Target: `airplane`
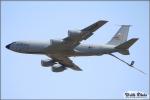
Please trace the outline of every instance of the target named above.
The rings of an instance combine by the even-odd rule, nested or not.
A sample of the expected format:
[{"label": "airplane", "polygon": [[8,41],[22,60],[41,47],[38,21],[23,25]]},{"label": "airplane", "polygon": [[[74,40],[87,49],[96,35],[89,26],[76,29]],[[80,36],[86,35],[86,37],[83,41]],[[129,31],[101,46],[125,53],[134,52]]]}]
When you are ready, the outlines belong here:
[{"label": "airplane", "polygon": [[129,66],[133,67],[134,61],[131,62],[131,64],[128,63],[122,60],[121,60],[113,54],[111,54],[117,52],[123,55],[129,55],[129,48],[139,39],[137,38],[133,38],[129,40],[127,40],[129,29],[130,25],[121,25],[120,29],[117,32],[112,38],[112,39],[105,44],[101,45],[95,45],[81,44],[81,40],[82,41],[87,39],[95,33],[92,32],[94,32],[108,22],[109,21],[102,20],[100,20],[87,27],[80,30],[68,30],[68,37],[58,40],[54,39],[51,39],[51,40],[47,42],[31,41],[16,41],[6,45],[6,48],[15,52],[29,54],[40,54],[48,56],[51,59],[41,60],[41,65],[44,67],[51,67],[52,72],[62,72],[68,68],[72,69],[76,71],[82,71],[82,69],[80,67],[73,63],[73,61],[68,57],[85,56],[100,56],[106,54],[110,55],[116,58],[125,63]]}]

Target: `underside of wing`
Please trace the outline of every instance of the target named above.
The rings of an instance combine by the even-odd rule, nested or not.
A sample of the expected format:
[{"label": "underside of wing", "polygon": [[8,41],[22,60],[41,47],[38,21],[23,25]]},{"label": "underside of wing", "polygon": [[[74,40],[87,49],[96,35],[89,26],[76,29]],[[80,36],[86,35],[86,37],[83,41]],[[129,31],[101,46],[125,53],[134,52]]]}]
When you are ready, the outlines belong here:
[{"label": "underside of wing", "polygon": [[72,50],[77,46],[79,45],[82,40],[86,40],[87,39],[91,36],[92,36],[94,31],[95,31],[99,28],[102,27],[106,22],[107,24],[107,21],[101,20],[96,22],[95,23],[83,29],[79,30],[68,30],[68,37],[67,37],[62,40],[56,41],[58,40],[51,40],[51,45],[44,49],[47,51],[47,52],[52,49],[58,50],[62,50],[66,51],[68,50]]},{"label": "underside of wing", "polygon": [[81,41],[84,40],[88,39],[88,38],[94,34],[92,33],[101,27],[106,23],[107,23],[107,21],[101,20],[99,21],[98,21],[91,25],[81,30],[69,30],[68,33],[68,37],[67,37],[63,39],[65,44],[69,46],[71,48],[73,48],[80,44]]},{"label": "underside of wing", "polygon": [[106,23],[109,21],[99,20],[101,21],[98,21],[91,25],[81,30],[83,32],[87,32],[91,33],[95,31],[105,24]]},{"label": "underside of wing", "polygon": [[70,68],[77,71],[82,71],[82,69],[78,67],[78,66],[74,64],[72,60],[67,57],[62,56],[58,55],[49,55],[47,56],[51,58],[56,62],[57,62],[63,66],[69,68]]}]

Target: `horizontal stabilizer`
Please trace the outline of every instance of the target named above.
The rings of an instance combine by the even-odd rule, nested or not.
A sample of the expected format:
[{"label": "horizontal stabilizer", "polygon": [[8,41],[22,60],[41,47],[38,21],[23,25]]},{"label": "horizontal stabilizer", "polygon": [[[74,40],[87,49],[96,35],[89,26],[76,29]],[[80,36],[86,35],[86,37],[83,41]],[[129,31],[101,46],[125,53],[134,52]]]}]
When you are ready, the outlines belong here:
[{"label": "horizontal stabilizer", "polygon": [[124,49],[125,50],[132,46],[138,39],[139,38],[133,38],[121,44],[120,45],[115,47],[117,49]]},{"label": "horizontal stabilizer", "polygon": [[129,50],[121,50],[123,51],[118,51],[119,53],[125,55],[129,55],[130,54]]}]

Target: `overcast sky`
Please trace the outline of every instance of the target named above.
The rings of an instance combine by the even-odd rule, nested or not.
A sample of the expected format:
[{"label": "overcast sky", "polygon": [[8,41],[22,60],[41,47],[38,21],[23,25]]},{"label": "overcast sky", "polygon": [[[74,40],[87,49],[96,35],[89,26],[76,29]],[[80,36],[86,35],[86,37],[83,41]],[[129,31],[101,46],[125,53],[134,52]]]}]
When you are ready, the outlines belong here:
[{"label": "overcast sky", "polygon": [[[31,1],[27,2],[21,1],[22,2],[12,1],[2,1],[1,20],[1,85],[1,95],[3,99],[101,99],[111,99],[109,98],[117,99],[122,99],[126,91],[141,91],[145,93],[149,94],[149,9],[148,11],[149,5],[148,1],[122,1],[124,2],[116,1],[86,1],[82,2],[78,1],[61,1],[63,2],[57,1],[58,2],[53,1],[49,2],[45,1]],[[129,39],[135,37],[140,38],[130,49],[130,55],[128,56],[123,55],[116,53],[115,54],[119,57],[129,62],[133,60],[135,61],[135,66],[147,73],[147,75],[144,75],[137,71],[129,67],[123,63],[112,57],[108,55],[88,57],[81,57],[71,58],[74,62],[84,70],[81,72],[79,72],[69,69],[61,73],[55,73],[51,72],[50,68],[45,68],[40,65],[41,59],[49,59],[44,55],[31,55],[16,53],[9,50],[4,46],[14,41],[21,40],[38,40],[42,41],[47,40],[66,37],[68,29],[82,29],[99,20],[106,20],[110,22],[106,23],[103,27],[96,31],[94,35],[87,40],[81,43],[99,44],[103,44],[108,42],[120,27],[119,25],[132,25],[129,32]]]}]

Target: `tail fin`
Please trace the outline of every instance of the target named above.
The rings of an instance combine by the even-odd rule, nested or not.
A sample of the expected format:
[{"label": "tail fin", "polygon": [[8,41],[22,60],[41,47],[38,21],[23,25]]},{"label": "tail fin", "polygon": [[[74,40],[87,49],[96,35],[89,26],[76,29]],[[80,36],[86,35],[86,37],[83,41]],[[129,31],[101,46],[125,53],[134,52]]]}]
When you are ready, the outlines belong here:
[{"label": "tail fin", "polygon": [[128,49],[139,39],[137,38],[133,38],[115,47],[115,49],[119,49],[119,51],[118,52],[124,55],[129,55],[130,54]]},{"label": "tail fin", "polygon": [[133,38],[115,47],[117,49],[122,49],[125,50],[130,48],[128,47],[130,47],[139,39],[137,38]]},{"label": "tail fin", "polygon": [[121,53],[119,54],[125,55],[129,55],[130,54],[129,50],[122,50],[117,52]]},{"label": "tail fin", "polygon": [[121,44],[127,41],[128,34],[130,25],[121,25],[121,27],[113,37],[107,44],[113,45],[117,45],[116,46]]}]

